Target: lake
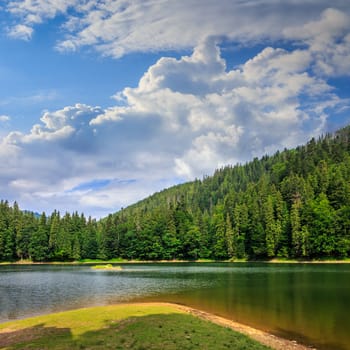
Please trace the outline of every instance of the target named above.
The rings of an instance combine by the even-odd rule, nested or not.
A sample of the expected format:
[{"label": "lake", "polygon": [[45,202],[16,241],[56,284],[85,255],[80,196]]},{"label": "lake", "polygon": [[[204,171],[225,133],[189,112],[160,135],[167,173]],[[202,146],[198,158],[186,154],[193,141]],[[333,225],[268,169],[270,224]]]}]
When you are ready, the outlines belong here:
[{"label": "lake", "polygon": [[319,349],[346,350],[350,348],[350,264],[287,264],[241,263],[163,263],[161,264],[121,264],[123,271],[92,270],[88,265],[28,265],[0,266],[0,322],[41,314],[89,306],[110,304],[131,301],[162,301],[179,303],[203,310],[291,339],[315,346]]}]

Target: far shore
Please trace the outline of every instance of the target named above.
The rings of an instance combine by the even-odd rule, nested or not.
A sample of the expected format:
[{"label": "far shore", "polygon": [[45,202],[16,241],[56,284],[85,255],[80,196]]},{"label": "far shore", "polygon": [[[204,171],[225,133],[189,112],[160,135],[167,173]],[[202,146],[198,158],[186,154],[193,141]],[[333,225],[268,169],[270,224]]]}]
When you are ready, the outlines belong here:
[{"label": "far shore", "polygon": [[79,265],[102,264],[141,264],[164,263],[243,263],[260,263],[283,264],[346,264],[350,263],[350,259],[339,260],[325,259],[315,260],[311,260],[275,259],[277,258],[269,260],[246,260],[242,259],[238,260],[213,260],[209,259],[187,260],[176,260],[178,259],[170,260],[126,260],[122,259],[100,260],[96,259],[96,260],[91,259],[76,261],[51,261],[35,262],[31,260],[27,259],[10,262],[0,262],[0,266],[3,265],[49,265]]}]

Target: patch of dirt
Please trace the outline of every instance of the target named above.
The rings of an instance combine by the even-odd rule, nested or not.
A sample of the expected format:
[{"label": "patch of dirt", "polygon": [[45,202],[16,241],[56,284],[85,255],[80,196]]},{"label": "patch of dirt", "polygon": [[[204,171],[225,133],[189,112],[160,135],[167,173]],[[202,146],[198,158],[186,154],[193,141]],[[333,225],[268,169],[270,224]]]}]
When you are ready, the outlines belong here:
[{"label": "patch of dirt", "polygon": [[0,348],[9,346],[25,342],[31,342],[44,336],[55,336],[66,332],[70,332],[70,329],[61,328],[61,329],[53,327],[44,327],[42,324],[37,326],[18,330],[9,329],[7,328],[0,330]]}]

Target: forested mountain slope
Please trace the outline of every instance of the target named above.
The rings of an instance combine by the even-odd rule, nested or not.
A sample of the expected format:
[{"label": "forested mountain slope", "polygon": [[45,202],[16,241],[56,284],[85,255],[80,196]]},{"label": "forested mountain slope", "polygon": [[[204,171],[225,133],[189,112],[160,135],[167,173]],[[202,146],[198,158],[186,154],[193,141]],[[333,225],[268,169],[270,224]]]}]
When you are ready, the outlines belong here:
[{"label": "forested mountain slope", "polygon": [[217,170],[213,176],[176,186],[155,194],[98,222],[77,213],[61,215],[57,211],[48,216],[44,212],[39,218],[30,213],[20,211],[16,202],[12,207],[5,201],[0,202],[0,260],[13,260],[28,258],[39,261],[50,260],[75,260],[83,258],[108,258],[121,257],[131,259],[155,260],[164,259],[192,259],[205,258],[226,259],[237,258],[262,259],[278,257],[301,258],[316,258],[327,257],[342,258],[350,256],[350,126],[333,134],[325,135],[317,140],[313,139],[305,145],[241,165],[229,166]]},{"label": "forested mountain slope", "polygon": [[225,259],[232,258],[249,258],[254,259],[280,257],[307,258],[329,257],[345,257],[350,255],[350,126],[333,134],[325,135],[317,141],[313,139],[305,145],[251,161],[244,165],[228,166],[216,171],[213,176],[167,189],[123,210],[106,220],[105,227],[112,233],[117,232],[114,244],[116,254],[129,258],[154,259],[182,258],[186,259],[207,258]]}]

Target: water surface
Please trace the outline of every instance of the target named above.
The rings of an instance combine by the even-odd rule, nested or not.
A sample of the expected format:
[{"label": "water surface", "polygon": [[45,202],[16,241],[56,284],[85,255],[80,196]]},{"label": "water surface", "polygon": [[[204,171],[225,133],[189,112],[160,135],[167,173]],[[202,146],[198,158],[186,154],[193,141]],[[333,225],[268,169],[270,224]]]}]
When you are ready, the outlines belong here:
[{"label": "water surface", "polygon": [[290,339],[296,339],[305,343],[314,345],[321,349],[350,350],[350,264],[291,264],[231,263],[175,264],[125,264],[122,271],[102,271],[94,270],[87,266],[30,265],[26,266],[0,266],[0,322],[34,315],[95,305],[103,305],[135,300],[160,301],[176,302],[208,311]]}]

